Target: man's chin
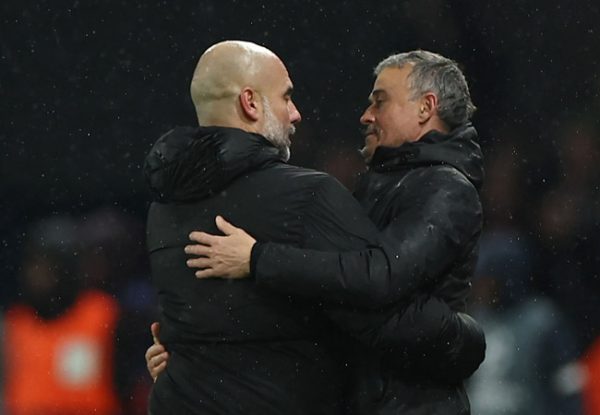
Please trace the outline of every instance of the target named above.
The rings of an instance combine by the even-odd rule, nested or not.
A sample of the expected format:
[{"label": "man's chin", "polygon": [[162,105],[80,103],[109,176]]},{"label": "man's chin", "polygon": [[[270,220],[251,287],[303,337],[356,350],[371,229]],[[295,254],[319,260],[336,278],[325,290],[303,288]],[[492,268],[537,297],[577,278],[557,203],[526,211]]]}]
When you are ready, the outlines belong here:
[{"label": "man's chin", "polygon": [[376,149],[378,145],[378,138],[374,134],[370,134],[365,137],[365,143],[362,149],[358,150],[366,163],[370,162]]},{"label": "man's chin", "polygon": [[374,153],[374,149],[366,145],[360,149],[359,150],[360,155],[362,156],[365,163],[368,164],[372,159]]}]

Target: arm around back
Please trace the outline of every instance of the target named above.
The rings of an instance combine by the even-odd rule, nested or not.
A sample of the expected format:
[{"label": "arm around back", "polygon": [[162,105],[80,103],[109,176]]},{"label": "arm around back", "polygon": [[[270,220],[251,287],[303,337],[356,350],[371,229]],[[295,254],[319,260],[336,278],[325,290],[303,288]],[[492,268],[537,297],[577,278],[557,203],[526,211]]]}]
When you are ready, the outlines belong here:
[{"label": "arm around back", "polygon": [[[472,250],[481,230],[481,206],[477,191],[465,177],[451,168],[426,180],[419,178],[418,185],[400,195],[390,211],[391,220],[381,233],[376,244],[368,245],[363,249],[346,250],[338,248],[325,251],[323,246],[304,245],[306,249],[271,243],[259,244],[253,251],[251,268],[258,283],[287,292],[293,292],[334,302],[375,309],[406,299],[421,289],[435,285],[453,265]],[[348,225],[341,216],[335,229]]]}]

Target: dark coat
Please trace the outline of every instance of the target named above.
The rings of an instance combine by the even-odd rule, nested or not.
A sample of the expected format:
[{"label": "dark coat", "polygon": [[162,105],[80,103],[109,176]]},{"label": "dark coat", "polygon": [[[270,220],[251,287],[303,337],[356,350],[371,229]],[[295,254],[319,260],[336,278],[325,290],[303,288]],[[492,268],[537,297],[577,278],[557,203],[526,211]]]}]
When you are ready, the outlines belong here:
[{"label": "dark coat", "polygon": [[[378,232],[354,198],[334,179],[325,174],[279,162],[277,151],[261,136],[224,128],[175,129],[158,140],[147,159],[145,170],[157,200],[150,208],[148,220],[148,237],[153,279],[158,289],[161,308],[161,338],[171,353],[166,373],[160,376],[151,397],[151,413],[287,413],[310,414],[348,412],[341,407],[343,382],[347,349],[364,347],[350,339],[331,335],[337,328],[329,326],[332,319],[339,328],[372,347],[385,349],[395,356],[403,356],[407,351],[429,347],[445,358],[439,361],[445,365],[460,363],[461,370],[472,371],[476,357],[465,363],[455,360],[456,351],[481,344],[481,334],[468,318],[452,313],[446,303],[436,298],[418,297],[410,304],[395,305],[384,312],[350,310],[344,301],[322,304],[298,295],[280,294],[252,281],[197,280],[186,266],[184,250],[190,230],[203,230],[215,233],[214,216],[221,214],[262,241],[274,241],[288,246],[325,251],[354,251],[369,248],[370,254],[386,256],[378,244]],[[405,368],[406,359],[395,358],[390,363]],[[332,337],[344,338],[340,344],[331,346]],[[465,340],[464,346],[453,342],[455,338]],[[462,379],[463,375],[457,370],[451,374]]]},{"label": "dark coat", "polygon": [[[326,301],[358,305],[364,309],[377,309],[377,312],[353,314],[358,336],[365,343],[378,342],[379,355],[359,350],[357,382],[354,395],[359,409],[364,414],[468,414],[469,406],[463,387],[456,380],[470,375],[483,360],[485,345],[482,333],[467,315],[442,313],[443,319],[430,319],[427,333],[434,337],[422,336],[423,328],[415,324],[412,330],[401,329],[397,305],[411,303],[409,311],[422,301],[420,296],[431,294],[456,311],[463,311],[476,258],[478,241],[482,225],[482,214],[478,191],[483,177],[482,158],[475,129],[467,124],[447,135],[432,131],[416,142],[405,144],[397,148],[377,148],[369,169],[359,184],[356,195],[381,231],[380,242],[384,249],[370,249],[354,252],[331,252],[309,251],[272,243],[256,244],[252,254],[252,270],[259,284],[275,289],[316,297]],[[398,337],[391,336],[393,343],[380,339],[403,330],[408,337],[400,340],[411,342],[409,335],[418,338],[403,349],[396,349]],[[336,321],[348,319],[352,312],[341,310],[332,317]],[[452,340],[444,349],[438,341],[442,336]],[[395,303],[397,308],[385,309]]]},{"label": "dark coat", "polygon": [[[326,174],[285,164],[279,160],[277,150],[261,136],[226,128],[175,129],[158,140],[146,160],[145,173],[157,200],[150,206],[147,228],[153,282],[158,290],[161,318],[161,339],[171,354],[166,371],[158,377],[150,399],[150,411],[154,414],[340,414],[342,374],[334,355],[325,344],[325,334],[331,331],[320,304],[258,287],[252,279],[232,281],[215,279],[198,280],[186,266],[184,248],[191,230],[201,230],[218,233],[213,221],[218,213],[258,238],[313,249],[362,249],[376,239],[377,230],[365,215],[361,206],[340,183]],[[345,206],[343,213],[337,210],[337,206]]]}]

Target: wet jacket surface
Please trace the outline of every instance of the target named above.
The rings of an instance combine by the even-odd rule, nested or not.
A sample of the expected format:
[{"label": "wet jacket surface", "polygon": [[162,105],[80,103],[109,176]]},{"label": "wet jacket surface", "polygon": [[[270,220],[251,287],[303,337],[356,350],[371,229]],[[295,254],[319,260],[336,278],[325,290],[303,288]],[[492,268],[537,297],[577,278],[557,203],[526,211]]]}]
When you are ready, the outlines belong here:
[{"label": "wet jacket surface", "polygon": [[[258,243],[253,250],[251,268],[258,283],[273,289],[313,296],[323,300],[357,305],[363,310],[362,314],[353,313],[356,321],[361,315],[371,321],[358,330],[360,336],[376,338],[399,329],[397,312],[385,310],[389,305],[407,303],[419,304],[422,295],[433,295],[455,311],[463,311],[477,254],[477,246],[482,224],[482,214],[478,191],[483,177],[482,158],[475,129],[470,125],[463,125],[447,135],[432,131],[418,141],[395,148],[380,147],[376,150],[368,172],[363,177],[357,189],[356,196],[381,231],[380,238],[383,250],[368,249],[354,252],[323,252],[270,243]],[[431,343],[418,343],[412,348],[404,349],[405,369],[399,371],[394,362],[400,357],[397,350],[384,350],[378,354],[359,349],[354,351],[358,361],[355,388],[350,394],[355,400],[355,406],[362,413],[399,414],[468,414],[469,406],[463,387],[455,378],[470,374],[466,367],[474,370],[483,358],[485,343],[482,335],[478,339],[475,333],[479,330],[472,320],[459,313],[452,315],[444,314],[442,326],[446,326],[448,318],[465,318],[462,332],[456,332],[449,348],[444,350],[431,348]],[[340,310],[332,319],[347,319],[349,311]],[[419,326],[414,326],[407,336],[419,337]],[[473,334],[469,346],[464,343],[465,333]],[[433,319],[425,324],[440,325],[440,319]],[[442,330],[442,335],[452,337],[447,331]]]}]

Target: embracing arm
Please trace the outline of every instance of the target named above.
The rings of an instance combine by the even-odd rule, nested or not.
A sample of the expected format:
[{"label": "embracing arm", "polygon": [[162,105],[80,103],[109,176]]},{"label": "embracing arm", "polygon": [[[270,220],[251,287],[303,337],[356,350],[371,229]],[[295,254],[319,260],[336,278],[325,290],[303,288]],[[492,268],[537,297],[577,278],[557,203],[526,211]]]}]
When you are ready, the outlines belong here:
[{"label": "embracing arm", "polygon": [[[305,280],[316,280],[319,275],[312,275],[321,265],[318,259],[318,254],[327,254],[338,255],[338,251],[360,251],[367,248],[369,253],[383,258],[375,264],[378,268],[377,275],[390,279],[386,256],[378,241],[379,233],[360,205],[340,183],[328,176],[324,176],[311,193],[312,197],[306,201],[304,208],[298,215],[303,228],[299,243],[301,247],[295,250],[296,255],[287,257],[284,251],[288,248],[293,250],[292,246],[264,243],[258,243],[243,230],[228,223],[220,217],[215,218],[217,226],[226,236],[211,235],[204,232],[192,232],[189,239],[199,243],[186,246],[186,253],[198,256],[187,259],[188,266],[201,269],[195,273],[198,278],[221,277],[231,279],[248,277],[251,265],[257,264],[256,255],[263,252],[264,247],[281,247],[283,254],[279,257],[277,251],[269,263],[276,265],[275,276],[290,271],[290,276],[282,276],[280,283],[275,282],[271,288],[279,289],[283,292],[311,297],[320,296]],[[304,255],[315,255],[315,262],[307,263],[310,259]],[[269,284],[268,278],[257,279],[259,283]],[[351,304],[361,304],[360,294]]]},{"label": "embracing arm", "polygon": [[421,288],[435,284],[439,279],[465,252],[465,248],[478,237],[481,227],[481,207],[476,190],[465,180],[458,180],[454,176],[424,183],[410,200],[398,200],[397,213],[379,237],[383,248],[367,248],[362,250],[341,252],[325,252],[272,243],[257,244],[252,250],[251,269],[258,283],[283,291],[297,293],[326,300],[376,309],[407,298]]},{"label": "embracing arm", "polygon": [[[365,345],[380,351],[397,370],[416,372],[429,378],[453,383],[462,381],[472,374],[482,362],[485,354],[485,339],[481,327],[468,315],[451,310],[447,303],[438,298],[423,294],[413,299],[410,303],[399,303],[386,310],[358,310],[351,308],[331,308],[327,310],[328,316],[335,324]],[[250,250],[256,242],[253,238],[242,230],[218,218],[216,226],[228,236],[213,240],[213,246],[219,253],[219,260],[210,264],[213,268],[197,272],[200,275],[226,272],[236,278],[248,275]],[[161,361],[157,359],[155,366]]]},{"label": "embracing arm", "polygon": [[328,311],[329,318],[337,325],[364,344],[379,351],[384,356],[385,361],[401,372],[452,383],[461,382],[472,374],[479,366],[484,359],[486,346],[484,334],[478,323],[466,314],[451,310],[447,303],[436,297],[420,295],[407,305],[397,305],[386,311],[353,311],[341,308]]},{"label": "embracing arm", "polygon": [[[376,348],[389,357],[388,362],[405,371],[408,363],[413,368],[432,377],[446,376],[447,381],[460,381],[472,373],[482,361],[485,348],[485,341],[480,327],[468,316],[452,311],[446,303],[434,297],[419,297],[407,306],[397,304],[385,311],[377,296],[387,294],[383,292],[366,301],[381,311],[352,311],[347,308],[329,311],[331,319],[343,329],[366,345]],[[318,281],[319,275],[329,272],[323,266],[329,258],[333,258],[333,269],[345,270],[344,264],[336,260],[345,254],[290,248],[297,256],[284,254],[289,247],[272,244],[258,244],[250,235],[218,218],[217,225],[226,236],[195,235],[192,239],[205,245],[188,245],[188,253],[207,255],[207,259],[190,259],[190,265],[205,268],[196,274],[204,278],[225,275],[233,278],[244,277],[249,271],[251,262],[254,268],[262,263],[259,256],[265,254],[264,250],[281,248],[285,252],[271,255],[272,260],[262,264],[272,264],[275,278],[282,274],[281,281],[289,282],[280,287],[282,291],[314,296],[310,284],[305,284],[306,279]],[[380,249],[373,248],[360,251],[350,252],[348,258],[361,262],[370,270],[369,275],[375,274],[389,279],[389,262]],[[427,218],[427,210],[421,207],[427,204],[414,199],[418,219],[408,219],[408,225],[396,218],[385,231],[392,235],[410,234],[408,227],[414,234],[419,227],[419,217]],[[341,294],[342,303],[363,304],[365,294],[360,291],[346,295]],[[321,249],[330,248],[322,240],[318,228],[310,233],[310,244],[320,241]],[[339,223],[326,229],[327,237],[335,239],[341,228]],[[340,218],[352,223],[358,214],[348,208]],[[404,218],[415,214],[415,209],[401,206]],[[321,212],[318,216],[313,214],[308,223],[319,223],[318,219],[328,216]],[[444,214],[456,221],[460,220],[451,210]],[[429,203],[442,202],[444,197],[432,197]],[[336,196],[325,205],[344,207],[330,201],[339,200]],[[260,280],[261,272],[253,268],[253,273]],[[382,266],[377,261],[377,257],[384,260]],[[381,266],[380,270],[372,271],[374,266]],[[434,213],[444,215],[438,208]],[[444,241],[443,233],[437,240]],[[248,260],[252,249],[252,261]],[[294,278],[286,278],[286,272]],[[468,209],[463,215],[469,216]],[[477,198],[474,205],[479,206]],[[316,257],[323,260],[315,262]],[[426,244],[423,248],[432,248]],[[452,198],[446,195],[445,200]],[[462,244],[460,239],[456,244]],[[367,291],[371,296],[373,291]]]}]

